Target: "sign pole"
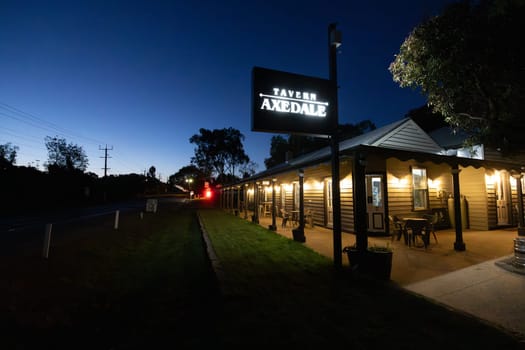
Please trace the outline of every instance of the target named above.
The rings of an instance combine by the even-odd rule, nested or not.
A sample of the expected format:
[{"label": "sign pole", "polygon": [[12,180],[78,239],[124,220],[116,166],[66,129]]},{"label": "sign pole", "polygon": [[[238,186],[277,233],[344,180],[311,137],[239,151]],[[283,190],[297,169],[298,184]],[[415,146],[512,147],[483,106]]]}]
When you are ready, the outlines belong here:
[{"label": "sign pole", "polygon": [[339,159],[338,115],[337,82],[337,49],[341,44],[340,32],[336,30],[336,23],[329,24],[328,32],[329,52],[329,79],[335,86],[336,91],[334,96],[335,102],[334,110],[335,114],[335,123],[331,138],[332,168],[332,195],[333,217],[333,250],[334,266],[338,268],[342,266],[342,245],[341,222],[340,182]]}]

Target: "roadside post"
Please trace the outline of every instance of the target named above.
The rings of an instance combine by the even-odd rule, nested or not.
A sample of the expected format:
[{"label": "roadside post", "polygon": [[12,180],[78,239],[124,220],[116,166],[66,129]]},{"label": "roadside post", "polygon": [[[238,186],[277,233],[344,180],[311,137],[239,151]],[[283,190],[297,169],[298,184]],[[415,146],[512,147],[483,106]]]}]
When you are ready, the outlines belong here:
[{"label": "roadside post", "polygon": [[43,248],[43,256],[46,260],[48,257],[49,253],[51,236],[52,228],[52,224],[50,223],[48,224],[46,224],[45,229],[44,241]]},{"label": "roadside post", "polygon": [[119,226],[119,210],[116,210],[115,215],[114,225],[114,229],[117,230]]}]

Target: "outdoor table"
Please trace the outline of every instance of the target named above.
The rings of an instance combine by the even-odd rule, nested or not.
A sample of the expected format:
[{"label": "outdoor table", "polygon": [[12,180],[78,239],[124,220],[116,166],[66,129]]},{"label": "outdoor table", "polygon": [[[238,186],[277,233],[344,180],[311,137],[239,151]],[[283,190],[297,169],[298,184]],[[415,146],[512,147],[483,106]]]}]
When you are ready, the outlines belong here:
[{"label": "outdoor table", "polygon": [[[306,210],[304,214],[304,222],[306,226],[307,222],[312,229],[314,227],[313,222],[313,212],[310,210]],[[300,211],[298,210],[292,210],[291,212],[290,210],[291,216],[291,221],[297,225],[299,224],[299,215]]]},{"label": "outdoor table", "polygon": [[[428,232],[425,232],[425,235],[423,235],[423,231],[428,225],[428,220],[424,218],[418,217],[405,217],[402,219],[404,222],[404,229],[408,236],[408,245],[411,246],[412,244],[415,245],[415,240],[418,235],[422,237],[425,249],[428,244],[427,236],[428,238]],[[412,231],[409,234],[408,230]]]}]

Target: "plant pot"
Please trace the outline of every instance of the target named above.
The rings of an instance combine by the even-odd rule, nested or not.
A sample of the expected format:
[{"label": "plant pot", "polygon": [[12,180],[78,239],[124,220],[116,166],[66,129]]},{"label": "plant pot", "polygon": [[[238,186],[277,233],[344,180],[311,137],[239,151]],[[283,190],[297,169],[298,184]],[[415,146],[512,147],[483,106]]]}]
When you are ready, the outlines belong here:
[{"label": "plant pot", "polygon": [[304,231],[297,228],[298,229],[293,229],[292,232],[293,237],[294,241],[297,241],[303,243],[307,240],[306,239],[304,233]]},{"label": "plant pot", "polygon": [[367,251],[365,262],[365,270],[369,275],[378,279],[385,280],[390,280],[393,253],[386,251]]},{"label": "plant pot", "polygon": [[360,271],[360,267],[362,263],[364,260],[363,254],[356,249],[348,249],[344,251],[347,253],[350,267],[352,271]]},{"label": "plant pot", "polygon": [[364,252],[360,252],[356,249],[345,249],[349,260],[350,267],[353,272],[361,273],[380,280],[389,280],[391,275],[392,259],[393,253],[390,251],[374,251],[368,250]]}]

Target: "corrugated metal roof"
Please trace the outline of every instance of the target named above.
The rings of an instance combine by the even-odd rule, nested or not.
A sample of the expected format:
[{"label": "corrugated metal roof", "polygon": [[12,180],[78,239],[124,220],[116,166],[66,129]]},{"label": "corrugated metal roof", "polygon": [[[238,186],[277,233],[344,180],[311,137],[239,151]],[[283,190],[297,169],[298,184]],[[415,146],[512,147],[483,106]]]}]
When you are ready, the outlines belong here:
[{"label": "corrugated metal roof", "polygon": [[410,118],[405,118],[403,123],[374,142],[369,145],[378,147],[411,151],[415,151],[425,153],[440,154],[443,150],[421,127]]},{"label": "corrugated metal roof", "polygon": [[[354,149],[360,146],[371,146],[420,152],[436,154],[440,154],[442,149],[437,143],[410,118],[406,118],[376,129],[364,134],[340,142],[339,149],[341,153]],[[331,150],[329,146],[321,149],[288,161],[290,165],[296,165],[302,163],[310,163],[314,161],[326,159],[331,157]]]},{"label": "corrugated metal roof", "polygon": [[[470,165],[478,167],[483,165],[479,160],[461,159],[455,156],[445,156],[445,150],[416,123],[411,118],[405,118],[376,129],[369,132],[350,139],[344,140],[339,143],[339,152],[343,155],[356,149],[361,148],[377,151],[383,149],[385,155],[394,156],[398,155],[402,159],[416,158],[420,160],[427,158],[437,163],[446,162],[457,163],[466,166]],[[319,163],[327,162],[331,160],[331,147],[326,147],[319,150],[303,155],[261,172],[241,182],[254,181],[258,179],[293,170]],[[512,162],[506,164],[517,169],[517,165]],[[396,150],[401,152],[396,153]]]}]

